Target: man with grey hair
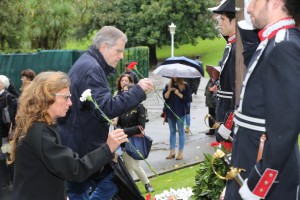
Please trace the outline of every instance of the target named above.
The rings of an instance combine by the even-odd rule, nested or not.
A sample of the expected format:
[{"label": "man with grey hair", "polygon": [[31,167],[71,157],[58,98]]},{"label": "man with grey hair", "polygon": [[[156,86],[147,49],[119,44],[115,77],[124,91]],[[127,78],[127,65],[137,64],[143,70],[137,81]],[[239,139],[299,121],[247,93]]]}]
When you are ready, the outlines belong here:
[{"label": "man with grey hair", "polygon": [[[63,144],[70,147],[81,156],[97,148],[105,143],[109,130],[109,124],[91,102],[83,102],[79,101],[80,96],[85,90],[90,89],[92,96],[103,112],[111,119],[118,116],[123,113],[128,111],[146,99],[146,92],[153,91],[154,87],[150,79],[146,78],[141,80],[128,92],[112,97],[109,87],[107,77],[110,74],[115,72],[115,68],[122,57],[123,59],[123,53],[127,39],[126,35],[118,29],[112,26],[105,26],[96,33],[91,46],[74,64],[71,68],[68,74],[71,80],[70,90],[72,94],[71,98],[73,105],[69,110],[67,116],[59,121],[59,130]],[[68,182],[68,194],[70,200],[85,200],[89,199],[98,200],[110,200],[118,191],[117,185],[112,180],[112,168],[107,164],[97,176],[90,178],[97,181],[97,186],[89,198],[90,180],[82,183]]]}]

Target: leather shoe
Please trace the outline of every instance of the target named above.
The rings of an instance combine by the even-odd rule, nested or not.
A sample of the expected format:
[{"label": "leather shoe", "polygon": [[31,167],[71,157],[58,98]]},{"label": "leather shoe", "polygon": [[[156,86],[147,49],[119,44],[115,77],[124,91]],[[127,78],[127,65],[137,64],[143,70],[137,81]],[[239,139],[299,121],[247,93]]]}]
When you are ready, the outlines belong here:
[{"label": "leather shoe", "polygon": [[154,192],[154,189],[152,188],[150,184],[145,184],[145,188],[147,192],[151,193]]}]

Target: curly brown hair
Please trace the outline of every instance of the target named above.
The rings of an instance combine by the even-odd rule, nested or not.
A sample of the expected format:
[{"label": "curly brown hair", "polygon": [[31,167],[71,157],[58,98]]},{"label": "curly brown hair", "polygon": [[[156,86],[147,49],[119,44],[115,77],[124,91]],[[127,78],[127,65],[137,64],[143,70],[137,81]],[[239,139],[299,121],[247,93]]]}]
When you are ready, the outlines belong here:
[{"label": "curly brown hair", "polygon": [[61,91],[61,90],[70,86],[70,81],[68,77],[65,73],[61,72],[42,72],[36,76],[26,90],[20,95],[18,109],[16,116],[16,127],[14,132],[14,136],[12,142],[12,146],[10,158],[8,164],[14,163],[17,142],[22,140],[26,135],[29,129],[34,122],[44,122],[48,124],[54,124],[56,119],[52,119],[48,111],[49,106],[55,102],[55,97],[54,93]]}]

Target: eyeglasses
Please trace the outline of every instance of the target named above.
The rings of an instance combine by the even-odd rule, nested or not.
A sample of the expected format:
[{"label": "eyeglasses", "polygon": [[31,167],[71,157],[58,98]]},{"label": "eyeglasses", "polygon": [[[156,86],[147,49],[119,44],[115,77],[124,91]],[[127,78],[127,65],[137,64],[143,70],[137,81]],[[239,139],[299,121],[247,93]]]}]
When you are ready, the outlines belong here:
[{"label": "eyeglasses", "polygon": [[112,48],[114,48],[115,52],[117,53],[115,54],[123,54],[124,53],[124,49],[121,49],[115,48],[117,46],[114,46],[108,43],[105,44],[109,46]]},{"label": "eyeglasses", "polygon": [[71,99],[71,94],[68,95],[66,94],[54,93],[54,96],[63,96],[67,102],[69,99]]}]

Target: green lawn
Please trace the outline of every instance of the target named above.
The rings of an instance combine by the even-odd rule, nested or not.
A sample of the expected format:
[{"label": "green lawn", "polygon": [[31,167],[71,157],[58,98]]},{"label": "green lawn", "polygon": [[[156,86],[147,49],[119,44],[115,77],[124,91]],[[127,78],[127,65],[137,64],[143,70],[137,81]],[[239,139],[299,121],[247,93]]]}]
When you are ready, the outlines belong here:
[{"label": "green lawn", "polygon": [[[181,188],[184,187],[190,187],[192,188],[195,184],[195,178],[196,172],[199,168],[199,165],[194,165],[196,166],[192,166],[172,172],[156,177],[151,178],[150,181],[151,185],[154,188],[155,192],[151,193],[152,199],[154,198],[155,194],[159,194],[163,192],[165,190],[170,190],[170,188],[172,188],[176,190]],[[145,198],[146,194],[146,192],[143,184],[140,181],[136,183]]]}]

